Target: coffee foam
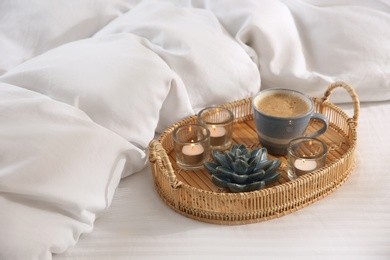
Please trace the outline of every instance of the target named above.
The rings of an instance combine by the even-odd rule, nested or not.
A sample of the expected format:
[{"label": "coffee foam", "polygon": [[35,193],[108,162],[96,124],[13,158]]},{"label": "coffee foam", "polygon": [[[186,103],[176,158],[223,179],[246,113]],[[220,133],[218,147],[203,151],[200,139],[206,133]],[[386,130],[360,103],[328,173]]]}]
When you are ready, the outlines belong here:
[{"label": "coffee foam", "polygon": [[273,116],[282,117],[286,118],[300,116],[298,115],[306,114],[311,108],[310,104],[307,103],[304,98],[300,97],[298,94],[281,91],[272,91],[269,93],[267,93],[262,96],[257,97],[254,103],[258,110],[266,114]]}]

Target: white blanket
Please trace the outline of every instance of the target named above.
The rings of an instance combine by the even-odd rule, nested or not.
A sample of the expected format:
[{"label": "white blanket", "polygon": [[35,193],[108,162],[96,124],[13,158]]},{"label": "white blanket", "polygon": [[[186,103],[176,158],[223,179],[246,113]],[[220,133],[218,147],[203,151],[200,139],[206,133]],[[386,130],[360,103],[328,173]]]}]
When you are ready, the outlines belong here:
[{"label": "white blanket", "polygon": [[[386,1],[323,1],[317,0],[243,1],[225,0],[183,1],[175,0],[155,1],[105,0],[65,1],[55,4],[50,1],[0,0],[0,206],[2,213],[0,217],[0,259],[50,259],[53,253],[59,254],[76,244],[81,234],[92,231],[96,217],[109,207],[120,179],[139,171],[146,166],[148,144],[153,137],[175,122],[198,111],[205,106],[215,105],[252,96],[261,89],[279,87],[297,89],[313,96],[321,96],[328,85],[337,80],[344,80],[355,88],[361,101],[390,101],[390,4]],[[332,96],[333,102],[350,102],[350,97],[343,91]]]}]

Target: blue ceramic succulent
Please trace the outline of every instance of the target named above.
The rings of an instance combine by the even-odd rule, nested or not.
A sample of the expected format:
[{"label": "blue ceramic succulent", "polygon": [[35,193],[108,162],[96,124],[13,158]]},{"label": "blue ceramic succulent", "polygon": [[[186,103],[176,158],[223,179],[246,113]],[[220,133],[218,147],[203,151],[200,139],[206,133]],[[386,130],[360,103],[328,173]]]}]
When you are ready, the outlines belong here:
[{"label": "blue ceramic succulent", "polygon": [[277,171],[281,163],[280,159],[273,160],[268,158],[267,152],[266,148],[258,148],[251,151],[251,150],[242,144],[238,145],[234,144],[231,149],[223,153],[217,150],[213,150],[212,153],[213,162],[209,161],[204,163],[205,168],[211,175],[211,181],[219,187],[227,189],[232,192],[246,192],[260,189],[267,185],[275,182],[280,178],[281,174]]}]

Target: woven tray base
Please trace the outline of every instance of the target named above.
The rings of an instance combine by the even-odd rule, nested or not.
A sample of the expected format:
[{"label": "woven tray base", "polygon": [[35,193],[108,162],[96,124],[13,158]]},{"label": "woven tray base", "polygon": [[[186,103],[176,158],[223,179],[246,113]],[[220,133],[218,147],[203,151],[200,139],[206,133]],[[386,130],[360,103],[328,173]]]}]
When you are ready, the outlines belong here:
[{"label": "woven tray base", "polygon": [[[218,187],[213,184],[210,179],[210,174],[205,169],[192,171],[193,170],[184,170],[177,166],[176,161],[176,156],[174,151],[170,151],[168,155],[175,171],[177,179],[193,187],[208,191],[217,192],[229,192],[226,190]],[[346,153],[351,146],[351,145],[347,137],[342,135],[332,123],[326,133],[318,138],[327,144],[328,150],[326,161],[326,166],[336,161],[342,155]],[[243,144],[252,149],[262,146],[258,142],[254,120],[249,120],[244,122],[235,124],[233,132],[233,143],[239,144]],[[279,158],[283,162],[279,168],[279,171],[282,175],[278,182],[268,186],[266,188],[275,186],[292,181],[288,178],[287,171],[287,156],[274,156],[269,153],[269,157],[273,159]],[[321,127],[321,123],[313,122],[308,128],[308,133],[313,132]]]}]

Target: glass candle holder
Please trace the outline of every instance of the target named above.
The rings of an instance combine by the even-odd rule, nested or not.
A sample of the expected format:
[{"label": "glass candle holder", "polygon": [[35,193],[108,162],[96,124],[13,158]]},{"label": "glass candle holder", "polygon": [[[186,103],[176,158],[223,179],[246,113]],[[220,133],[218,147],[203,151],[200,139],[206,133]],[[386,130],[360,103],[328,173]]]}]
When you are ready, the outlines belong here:
[{"label": "glass candle holder", "polygon": [[326,158],[327,152],[327,147],[325,143],[318,139],[309,137],[300,137],[294,139],[290,141],[287,147],[288,173],[288,177],[292,180],[297,178],[303,175],[311,172],[324,166]]},{"label": "glass candle holder", "polygon": [[213,149],[225,150],[225,149],[229,148],[232,142],[233,124],[234,115],[229,109],[222,107],[206,107],[198,113],[198,121],[203,125],[207,127],[210,132],[210,148]]},{"label": "glass candle holder", "polygon": [[173,133],[174,145],[175,152],[177,165],[181,168],[185,169],[194,170],[203,168],[203,162],[209,160],[210,140],[210,132],[207,127],[203,126],[199,124],[189,124],[180,126],[174,129]]}]

